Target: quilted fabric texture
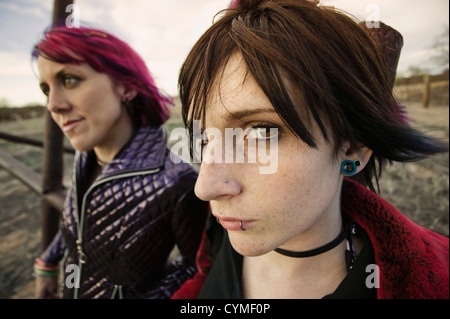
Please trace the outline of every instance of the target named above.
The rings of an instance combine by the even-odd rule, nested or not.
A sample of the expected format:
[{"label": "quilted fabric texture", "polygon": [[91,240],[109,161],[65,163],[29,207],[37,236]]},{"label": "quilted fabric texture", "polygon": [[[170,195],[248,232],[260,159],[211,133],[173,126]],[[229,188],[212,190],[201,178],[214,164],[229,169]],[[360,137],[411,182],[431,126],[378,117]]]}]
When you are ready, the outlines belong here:
[{"label": "quilted fabric texture", "polygon": [[[167,298],[194,272],[189,267],[189,261],[193,263],[200,240],[207,214],[207,203],[200,201],[193,192],[193,188],[197,174],[188,163],[173,164],[166,146],[167,139],[163,129],[145,127],[140,129],[136,135],[104,169],[91,186],[87,188],[82,172],[96,161],[93,153],[79,153],[75,161],[74,186],[69,191],[62,220],[61,234],[67,247],[67,256],[63,265],[74,264],[81,265],[81,284],[79,289],[64,287],[63,298],[109,298],[113,295],[114,287],[118,285],[124,298]],[[185,272],[179,264],[175,274],[168,275],[176,285],[167,284],[167,279],[163,279],[166,260],[175,244],[188,263]],[[50,262],[60,258],[51,255],[52,248],[54,254],[61,251],[61,243],[54,243],[41,258]],[[79,247],[84,255],[85,263],[80,264],[80,256]],[[161,282],[165,282],[167,289],[160,287]],[[77,246],[77,240],[81,240],[81,245]]]}]

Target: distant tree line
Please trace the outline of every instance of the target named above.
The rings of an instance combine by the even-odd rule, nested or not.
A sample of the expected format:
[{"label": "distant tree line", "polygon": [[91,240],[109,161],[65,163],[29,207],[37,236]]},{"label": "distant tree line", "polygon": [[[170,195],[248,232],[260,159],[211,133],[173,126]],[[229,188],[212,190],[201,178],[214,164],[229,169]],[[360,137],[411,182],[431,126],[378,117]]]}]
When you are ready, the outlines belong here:
[{"label": "distant tree line", "polygon": [[22,107],[5,107],[7,106],[0,107],[0,122],[5,121],[15,121],[24,119],[28,119],[41,117],[45,114],[46,110],[45,106],[39,105],[30,105]]}]

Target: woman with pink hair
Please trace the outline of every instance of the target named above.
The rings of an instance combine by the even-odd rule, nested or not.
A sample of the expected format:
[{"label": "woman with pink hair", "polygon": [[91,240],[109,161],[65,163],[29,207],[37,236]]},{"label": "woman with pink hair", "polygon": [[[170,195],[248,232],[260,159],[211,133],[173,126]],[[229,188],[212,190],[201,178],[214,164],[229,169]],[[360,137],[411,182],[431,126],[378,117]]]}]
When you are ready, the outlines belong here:
[{"label": "woman with pink hair", "polygon": [[[64,298],[167,298],[196,270],[193,264],[206,217],[207,206],[194,195],[193,188],[198,173],[187,163],[173,160],[167,147],[167,135],[162,126],[169,116],[170,99],[157,88],[144,62],[130,46],[113,35],[98,29],[53,27],[34,48],[33,55],[38,64],[40,86],[47,99],[47,108],[76,151],[72,186],[68,191],[59,231],[51,243],[35,263],[36,298],[57,298],[57,281],[59,267],[64,273],[60,295]],[[176,244],[181,255],[169,269],[165,268],[170,253]]]}]

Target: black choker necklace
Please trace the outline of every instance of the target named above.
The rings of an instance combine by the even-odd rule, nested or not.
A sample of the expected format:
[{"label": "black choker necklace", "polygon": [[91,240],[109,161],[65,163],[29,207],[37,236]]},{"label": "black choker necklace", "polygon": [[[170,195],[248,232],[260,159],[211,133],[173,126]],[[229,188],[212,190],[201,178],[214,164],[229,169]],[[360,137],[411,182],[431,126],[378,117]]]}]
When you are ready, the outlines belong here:
[{"label": "black choker necklace", "polygon": [[286,250],[279,248],[274,249],[276,252],[289,257],[302,258],[315,256],[330,250],[334,248],[342,242],[349,234],[350,227],[346,224],[344,228],[337,238],[336,238],[332,241],[320,247],[311,250],[300,252],[298,252]]}]

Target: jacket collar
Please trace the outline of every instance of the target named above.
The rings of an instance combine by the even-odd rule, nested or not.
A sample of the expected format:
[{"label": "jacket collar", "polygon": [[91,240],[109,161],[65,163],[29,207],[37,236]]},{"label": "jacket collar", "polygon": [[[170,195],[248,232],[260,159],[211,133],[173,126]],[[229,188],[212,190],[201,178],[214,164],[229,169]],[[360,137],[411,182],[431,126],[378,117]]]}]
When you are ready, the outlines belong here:
[{"label": "jacket collar", "polygon": [[[133,137],[122,148],[112,161],[107,164],[103,169],[101,175],[97,178],[99,179],[119,173],[125,173],[144,170],[150,170],[159,168],[163,166],[165,161],[167,146],[167,134],[164,127],[144,126],[139,128]],[[88,161],[95,161],[95,155],[93,151],[79,153],[80,159],[79,168],[85,167]]]}]

